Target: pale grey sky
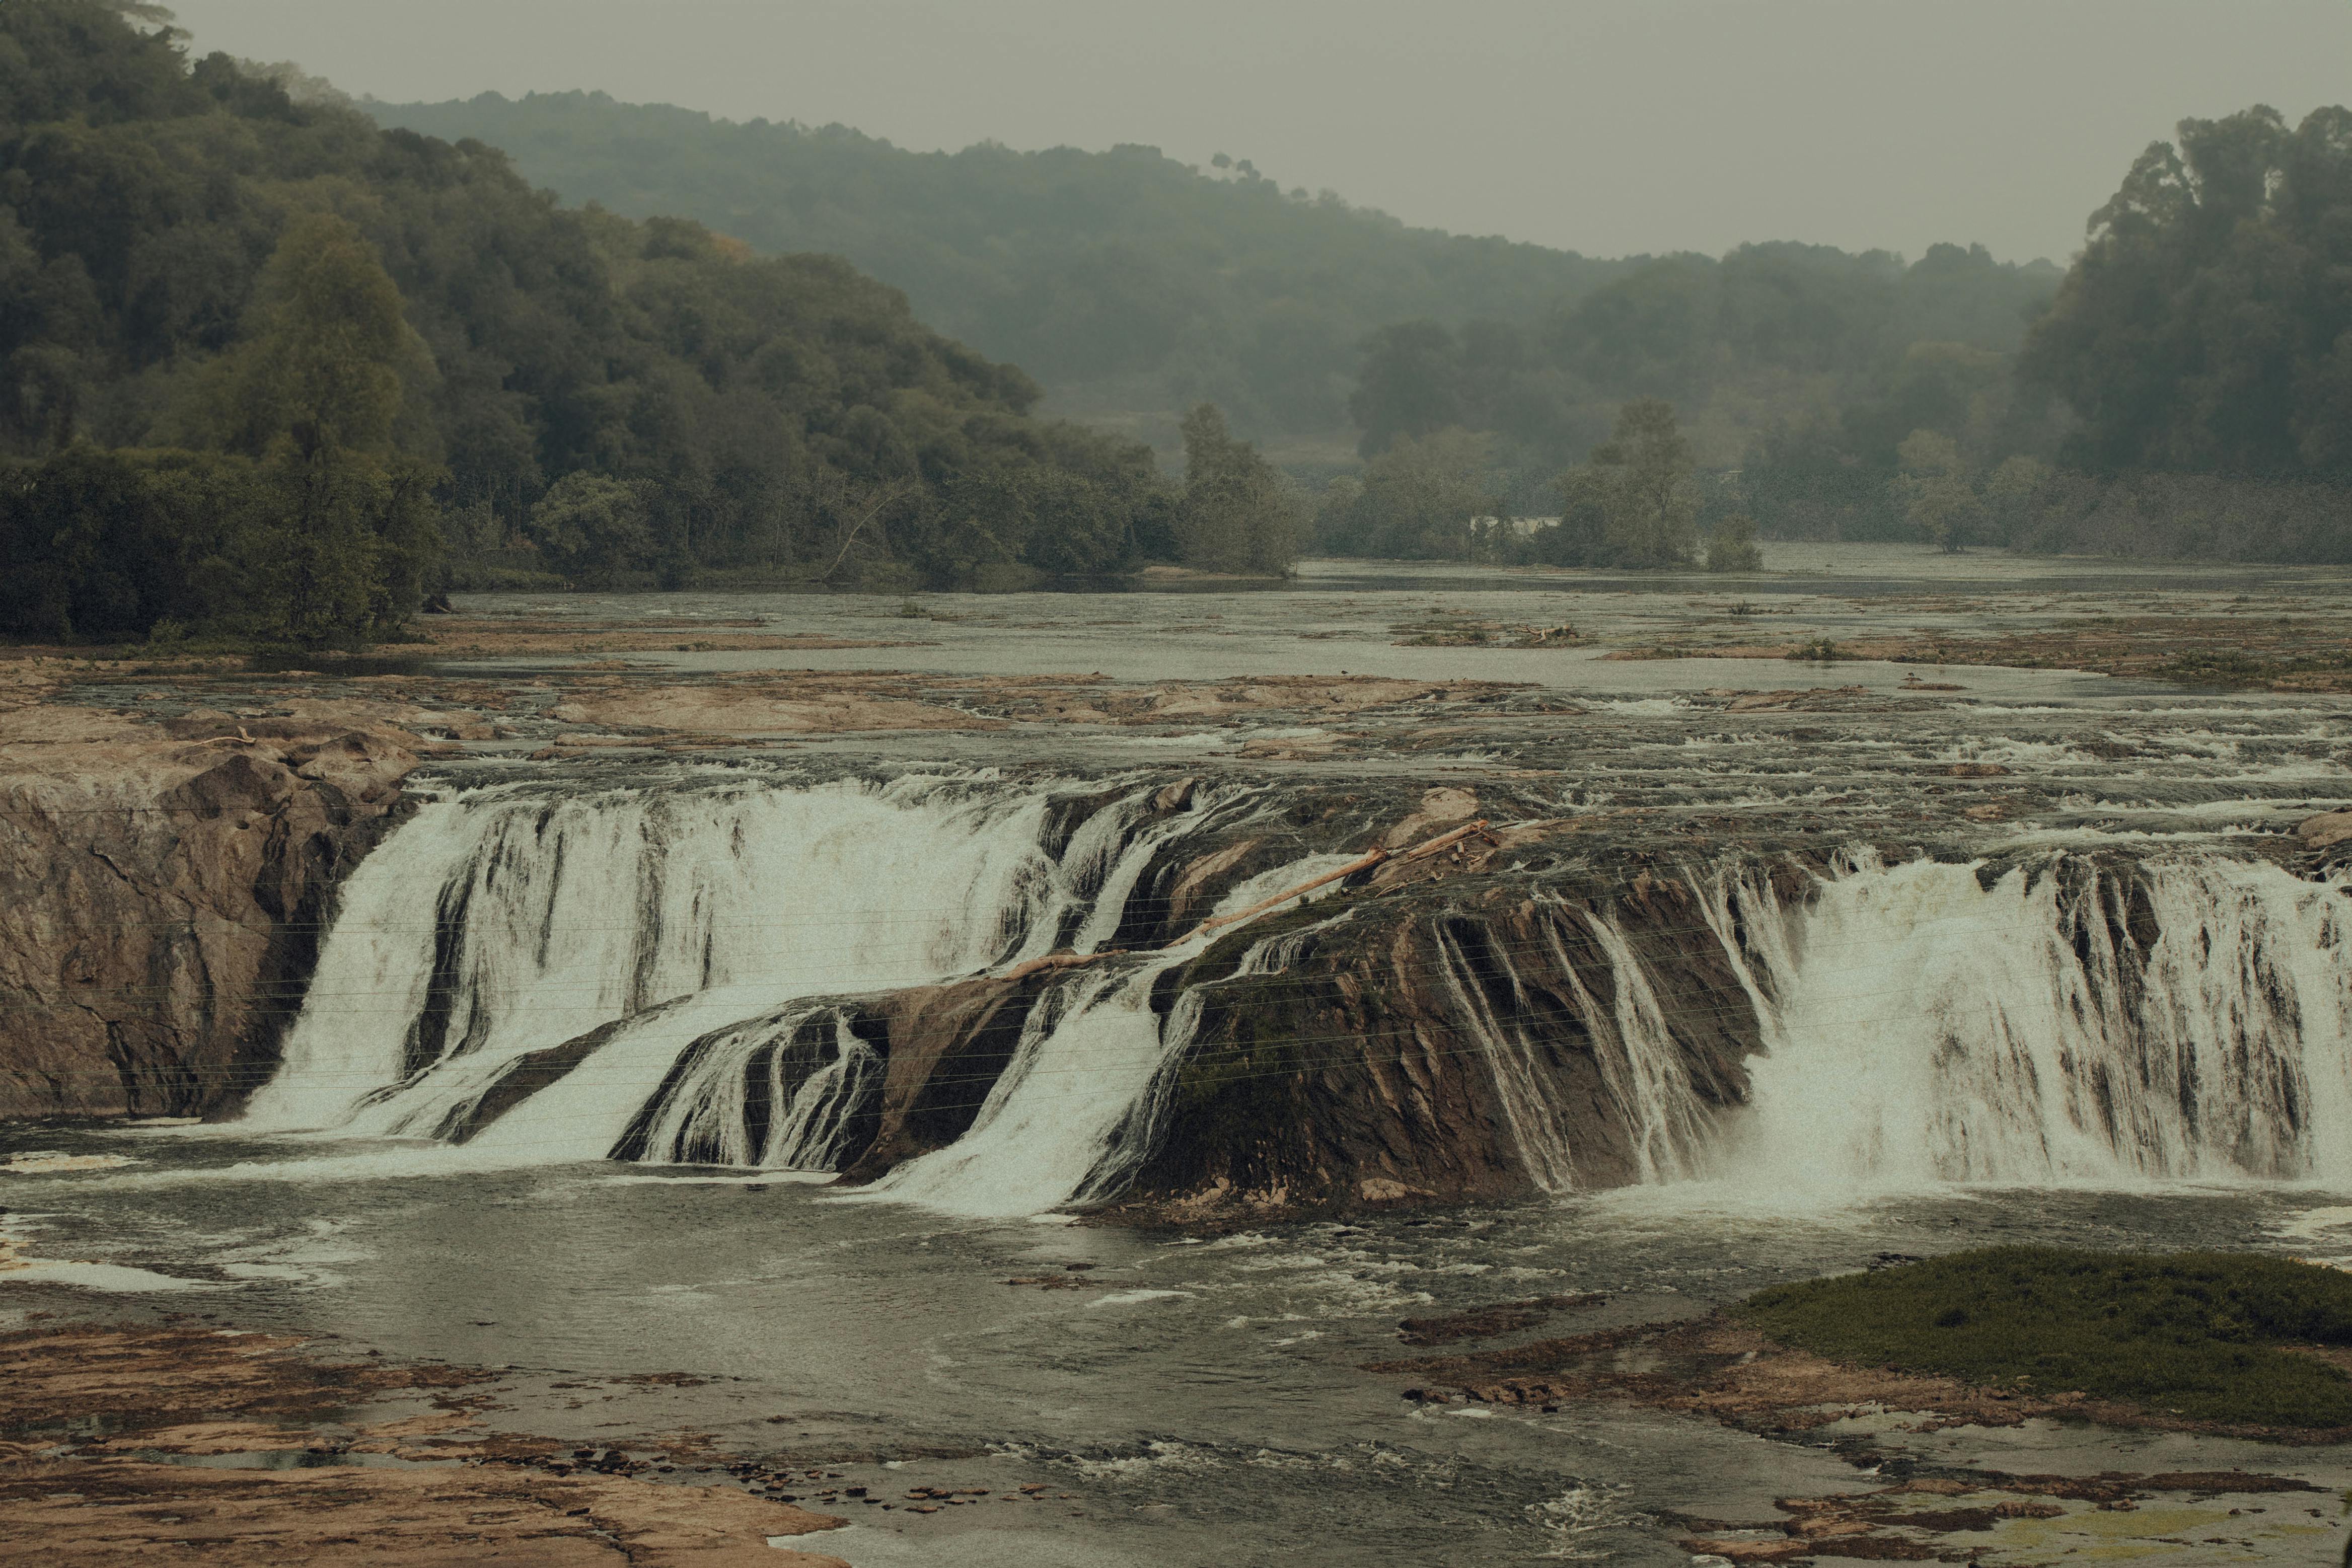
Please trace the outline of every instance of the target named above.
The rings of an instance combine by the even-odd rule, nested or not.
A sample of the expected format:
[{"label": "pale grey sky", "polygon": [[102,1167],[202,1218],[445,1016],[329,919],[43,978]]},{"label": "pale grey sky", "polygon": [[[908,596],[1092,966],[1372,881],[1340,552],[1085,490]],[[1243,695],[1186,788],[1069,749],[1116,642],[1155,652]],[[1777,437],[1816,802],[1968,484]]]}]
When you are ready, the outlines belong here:
[{"label": "pale grey sky", "polygon": [[1019,148],[1144,142],[1202,164],[1219,150],[1247,159],[1286,186],[1328,187],[1412,223],[1615,255],[1787,238],[1917,254],[1936,240],[1980,241],[2004,258],[2066,257],[2137,152],[2179,120],[2268,102],[2290,116],[2352,98],[2352,2],[2331,0],[174,0],[196,49],[299,62],[352,91],[397,100],[592,87],[632,101],[668,101],[732,118],[839,121],[913,149],[952,148],[991,137]]}]

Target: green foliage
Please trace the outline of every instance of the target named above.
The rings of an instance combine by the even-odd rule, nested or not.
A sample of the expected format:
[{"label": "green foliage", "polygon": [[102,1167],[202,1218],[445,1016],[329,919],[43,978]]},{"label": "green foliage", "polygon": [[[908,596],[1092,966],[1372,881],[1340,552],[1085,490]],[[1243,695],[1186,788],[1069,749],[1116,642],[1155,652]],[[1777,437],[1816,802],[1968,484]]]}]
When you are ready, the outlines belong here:
[{"label": "green foliage", "polygon": [[2352,262],[2352,109],[2318,108],[2291,131],[2276,110],[2261,106],[2216,120],[2181,120],[2176,143],[2154,142],[2137,159],[2114,198],[2092,217],[2088,244],[2024,353],[2024,372],[2061,393],[2082,419],[2066,452],[2074,464],[2101,474],[2137,469],[2352,480],[2352,294],[2343,280]]},{"label": "green foliage", "polygon": [[1361,483],[1349,481],[1349,489],[1328,491],[1314,525],[1318,547],[1336,554],[1407,559],[1471,559],[1493,542],[1478,528],[1475,520],[1498,514],[1504,504],[1496,496],[1493,473],[1493,439],[1486,434],[1450,426],[1421,438],[1401,434],[1388,450],[1371,461]]},{"label": "green foliage", "polygon": [[383,459],[393,450],[394,427],[407,401],[404,379],[425,380],[431,376],[431,359],[404,319],[401,295],[369,241],[349,222],[330,213],[298,215],[284,230],[260,278],[247,339],[211,362],[182,419],[202,444],[262,455],[279,451],[306,460],[331,454],[362,461]]},{"label": "green foliage", "polygon": [[[1745,512],[1732,512],[1718,519],[1707,544],[1706,566],[1709,572],[1752,572],[1761,570],[1762,560],[1754,518]],[[1734,606],[1733,614],[1752,613],[1752,607]]]},{"label": "green foliage", "polygon": [[2091,223],[2089,243],[2012,362],[1986,340],[1916,342],[1879,396],[1782,419],[1756,439],[1742,464],[1738,488],[1767,530],[1785,537],[1922,538],[1951,549],[1979,539],[2026,549],[2310,562],[2352,560],[2352,296],[2343,287],[2352,245],[2352,110],[2321,108],[2291,131],[2274,110],[2260,107],[2218,120],[2183,120],[2177,142],[2152,144]]},{"label": "green foliage", "polygon": [[1391,325],[1370,338],[1351,407],[1368,457],[1403,435],[1423,436],[1454,424],[1493,434],[1501,467],[1523,475],[1514,506],[1532,504],[1537,487],[1605,436],[1617,405],[1635,396],[1663,397],[1685,410],[1698,461],[1716,467],[1739,465],[1744,452],[1781,427],[1822,426],[1840,448],[1887,473],[1897,440],[1921,425],[2000,440],[2012,422],[2037,431],[2041,404],[2013,410],[2006,371],[2031,314],[2048,299],[2060,277],[2054,267],[1998,265],[1982,249],[1939,246],[1909,267],[1881,251],[1856,256],[1821,246],[1763,245],[1741,246],[1719,260],[1689,255],[1652,260],[1533,320],[1475,320],[1452,329],[1433,319]]},{"label": "green foliage", "polygon": [[524,528],[542,558],[566,578],[600,584],[621,573],[648,569],[653,563],[656,547],[644,486],[585,471],[576,471],[557,481],[530,508]]},{"label": "green foliage", "polygon": [[184,626],[215,620],[235,544],[255,513],[262,490],[253,465],[247,460],[186,454],[131,454],[74,446],[46,461],[11,460],[0,465],[0,632],[46,640],[134,638],[166,620]]},{"label": "green foliage", "polygon": [[1220,402],[1245,434],[1339,433],[1360,342],[1381,325],[1418,317],[1528,321],[1633,267],[1542,247],[1412,229],[1327,193],[1286,192],[1240,159],[1200,172],[1139,145],[1094,153],[1064,147],[1028,154],[987,142],[953,153],[914,153],[843,127],[726,121],[682,108],[621,104],[600,93],[572,92],[372,108],[383,120],[462,142],[470,137],[508,150],[531,183],[635,216],[679,212],[740,236],[763,253],[835,253],[907,293],[921,317],[989,354],[1023,363],[1053,387],[1056,406],[1087,414],[1143,419],[1150,433],[1171,434],[1181,410],[1205,398]]},{"label": "green foliage", "polygon": [[1302,507],[1289,482],[1252,444],[1233,438],[1219,409],[1204,402],[1187,414],[1182,426],[1186,456],[1186,480],[1176,529],[1186,564],[1205,570],[1258,576],[1287,573],[1297,555]]},{"label": "green foliage", "polygon": [[0,634],[62,641],[119,641],[149,635],[158,625],[308,646],[346,646],[391,633],[415,608],[436,545],[430,470],[408,462],[373,465],[179,451],[107,451],[79,444],[45,458],[0,460],[0,555],[11,567],[0,579]]},{"label": "green foliage", "polygon": [[1563,506],[1562,521],[1539,532],[1533,542],[1536,557],[1559,564],[1662,569],[1689,563],[1696,549],[1697,505],[1690,446],[1679,430],[1672,405],[1653,397],[1629,402],[1620,412],[1611,441],[1594,449],[1587,462],[1563,474],[1557,484]]},{"label": "green foliage", "polygon": [[2050,1394],[2081,1391],[2208,1419],[2288,1428],[2352,1426],[2352,1380],[2328,1363],[2278,1348],[2288,1343],[2352,1345],[2352,1274],[2283,1259],[2210,1251],[2143,1257],[2014,1246],[1979,1249],[1886,1270],[1772,1288],[1749,1298],[1737,1310],[1772,1339],[1838,1360],[1958,1377],[1978,1385]]},{"label": "green foliage", "polygon": [[1970,542],[1981,542],[1985,522],[1983,504],[1969,475],[1956,441],[1933,430],[1914,431],[1898,447],[1898,491],[1904,502],[1906,520],[1923,541],[1955,553]]},{"label": "green foliage", "polygon": [[549,486],[576,473],[631,485],[643,503],[642,528],[607,530],[612,551],[563,554],[566,575],[605,581],[641,573],[676,583],[702,571],[950,585],[990,569],[1097,572],[1173,551],[1167,497],[1148,447],[1029,418],[1036,384],[917,323],[903,296],[830,256],[756,259],[747,246],[689,222],[562,209],[488,146],[383,130],[330,94],[287,95],[295,73],[211,57],[190,64],[170,34],[141,31],[98,0],[14,0],[0,8],[0,455],[32,458],[83,442],[110,447],[189,446],[250,454],[272,471],[299,537],[255,557],[278,574],[254,593],[295,592],[287,633],[309,640],[384,625],[430,567],[437,507],[470,578],[543,568],[530,518]]}]

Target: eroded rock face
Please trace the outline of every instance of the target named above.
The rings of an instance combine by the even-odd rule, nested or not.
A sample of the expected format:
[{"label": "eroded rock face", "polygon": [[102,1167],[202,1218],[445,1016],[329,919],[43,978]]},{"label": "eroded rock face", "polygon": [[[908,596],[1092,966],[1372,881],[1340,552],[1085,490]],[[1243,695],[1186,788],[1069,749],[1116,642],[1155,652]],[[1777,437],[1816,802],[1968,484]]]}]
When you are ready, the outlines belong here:
[{"label": "eroded rock face", "polygon": [[[1761,1047],[1759,1019],[1717,945],[1691,936],[1705,925],[1689,883],[1637,874],[1623,882],[1534,897],[1507,882],[1441,887],[1307,909],[1238,933],[1162,982],[1165,1006],[1197,1008],[1150,1154],[1121,1205],[1139,1216],[1185,1219],[1225,1214],[1511,1198],[1543,1191],[1614,1186],[1683,1171],[1708,1140],[1715,1117],[1748,1099],[1747,1058]],[[1634,953],[1659,983],[1636,997],[1617,994],[1624,967],[1612,947]],[[1292,945],[1279,969],[1253,974],[1248,954],[1272,942]]]},{"label": "eroded rock face", "polygon": [[0,904],[8,911],[0,952],[0,1116],[207,1114],[233,1107],[268,1074],[313,963],[334,886],[401,813],[401,784],[425,744],[406,731],[323,714],[307,720],[244,721],[198,712],[162,726],[94,709],[41,705],[0,715]]}]

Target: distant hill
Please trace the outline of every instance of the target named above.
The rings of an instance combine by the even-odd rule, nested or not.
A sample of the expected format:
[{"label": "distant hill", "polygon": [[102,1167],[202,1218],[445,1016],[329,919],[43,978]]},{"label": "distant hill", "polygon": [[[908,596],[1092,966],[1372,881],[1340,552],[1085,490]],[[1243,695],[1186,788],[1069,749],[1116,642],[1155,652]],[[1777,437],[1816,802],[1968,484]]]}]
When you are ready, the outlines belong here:
[{"label": "distant hill", "polygon": [[425,104],[365,103],[377,120],[454,141],[473,138],[504,150],[530,181],[633,217],[688,216],[769,253],[833,252],[906,292],[919,318],[992,357],[1016,362],[1046,386],[1048,410],[1117,424],[1168,448],[1180,410],[1204,398],[1223,405],[1240,433],[1274,439],[1323,436],[1343,455],[1353,440],[1347,405],[1364,340],[1395,321],[1539,320],[1638,267],[1638,261],[1603,261],[1542,246],[1409,227],[1387,214],[1276,183],[1243,162],[1226,170],[1196,170],[1145,146],[1024,152],[987,143],[952,153],[910,152],[845,127],[729,121],[675,106],[624,104],[602,93],[568,92]]},{"label": "distant hill", "polygon": [[1721,259],[1688,255],[1604,260],[1541,246],[1418,229],[1328,193],[1286,190],[1245,162],[1200,170],[1143,146],[1023,152],[988,142],[953,153],[915,153],[845,127],[725,120],[691,110],[572,92],[425,104],[365,104],[382,123],[502,148],[529,180],[631,216],[686,215],[769,253],[832,252],[906,291],[919,318],[1037,378],[1048,408],[1171,449],[1181,410],[1206,398],[1299,472],[1337,469],[1404,434],[1454,423],[1493,434],[1514,490],[1532,493],[1601,436],[1625,398],[1664,394],[1684,412],[1710,465],[1736,466],[1750,444],[1789,420],[1833,424],[1865,403],[1865,424],[1948,420],[1949,410],[1903,408],[1923,342],[2004,361],[1974,370],[1995,380],[2060,281],[2055,266],[2000,264],[1979,247],[1939,246],[1920,261],[1797,244],[1746,246]]}]

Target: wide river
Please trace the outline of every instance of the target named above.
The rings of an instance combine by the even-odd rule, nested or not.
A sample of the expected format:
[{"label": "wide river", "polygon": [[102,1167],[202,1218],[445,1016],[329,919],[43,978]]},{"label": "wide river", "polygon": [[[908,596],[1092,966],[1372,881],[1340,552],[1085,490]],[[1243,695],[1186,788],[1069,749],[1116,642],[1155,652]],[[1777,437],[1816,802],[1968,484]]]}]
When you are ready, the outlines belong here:
[{"label": "wide river", "polygon": [[[1895,1433],[1870,1418],[1771,1439],[1655,1411],[1571,1405],[1555,1413],[1408,1401],[1409,1377],[1360,1370],[1402,1354],[1398,1320],[1520,1298],[1598,1291],[1608,1301],[1555,1321],[1554,1333],[1696,1314],[1774,1282],[1997,1241],[2145,1249],[2253,1248],[2352,1263],[2352,1181],[1844,1191],[1783,1168],[1779,1185],[1704,1180],[1531,1203],[1188,1237],[1038,1218],[986,1220],[835,1193],[793,1176],[593,1164],[501,1165],[430,1143],[264,1139],[230,1127],[0,1126],[0,1231],[49,1263],[0,1279],[0,1316],[173,1311],[347,1340],[352,1348],[503,1368],[498,1423],[536,1432],[711,1433],[722,1447],[824,1458],[857,1485],[1050,1486],[1055,1508],[859,1512],[847,1530],[809,1543],[864,1567],[1509,1564],[1558,1559],[1687,1563],[1669,1515],[1759,1518],[1776,1498],[1870,1486],[1850,1456],[1894,1446],[1934,1462],[2057,1474],[2250,1468],[2352,1486],[2352,1452],[2049,1427]],[[646,668],[1101,674],[1125,680],[1343,673],[1543,683],[1594,705],[1595,777],[1769,809],[1774,797],[1821,799],[1901,757],[1996,759],[2044,788],[2042,833],[2217,841],[2352,800],[2345,697],[2223,695],[2062,671],[1970,667],[1937,675],[1967,690],[1937,716],[1823,722],[1764,742],[1700,733],[1680,693],[1837,684],[1896,695],[1918,667],[1853,662],[1829,671],[1764,659],[1605,661],[1595,652],[1413,644],[1412,632],[1463,617],[1667,642],[1732,614],[1832,637],[2065,620],[2109,605],[2201,614],[2247,601],[2340,614],[2347,586],[2338,576],[1937,557],[1905,548],[1773,546],[1773,574],[1727,590],[1705,579],[1629,581],[1313,563],[1293,586],[1265,591],[892,598],[461,596],[467,612],[759,620],[771,629],[901,645],[776,653],[687,650],[629,656]],[[814,741],[808,752],[966,767],[1071,743],[1022,732]],[[1104,758],[1213,758],[1230,740],[1178,733],[1102,737]],[[99,1171],[5,1172],[12,1155],[101,1154],[131,1162]],[[1498,751],[1466,740],[1455,757],[1414,761],[1475,771]],[[561,664],[520,659],[464,666],[492,680]],[[2194,1548],[2167,1562],[2247,1561],[2244,1552]]]}]

